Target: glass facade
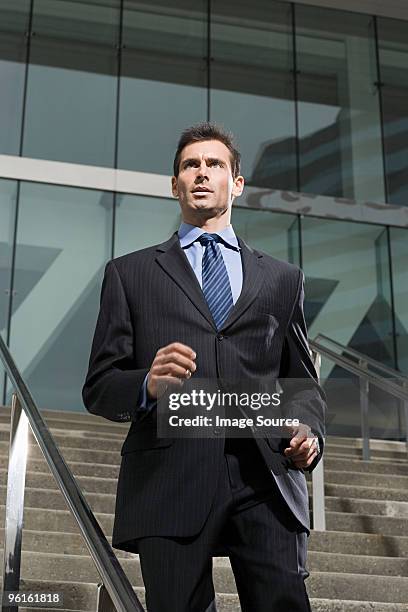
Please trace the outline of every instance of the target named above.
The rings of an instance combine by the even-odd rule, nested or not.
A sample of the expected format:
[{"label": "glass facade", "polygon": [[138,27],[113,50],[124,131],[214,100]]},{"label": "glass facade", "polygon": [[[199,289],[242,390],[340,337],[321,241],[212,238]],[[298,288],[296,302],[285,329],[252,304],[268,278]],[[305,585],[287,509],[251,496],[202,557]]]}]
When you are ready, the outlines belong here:
[{"label": "glass facade", "polygon": [[408,199],[408,110],[408,23],[389,19],[380,19],[378,25],[380,83],[382,94],[384,141],[388,202],[406,206]]},{"label": "glass facade", "polygon": [[171,9],[166,2],[155,0],[148,5],[124,0],[118,134],[118,168],[158,173],[167,175],[172,173],[172,162],[179,133],[188,125],[204,120],[207,112],[207,77],[206,73],[207,31],[207,8],[205,0],[198,0],[193,4],[184,0],[171,1]]},{"label": "glass facade", "polygon": [[408,205],[406,138],[408,119],[407,23],[342,11],[268,0],[259,0],[248,4],[202,0],[192,5],[184,0],[176,0],[169,6],[161,0],[145,4],[129,0],[104,0],[100,2],[37,0],[6,0],[0,6],[0,79],[3,91],[0,102],[0,153],[169,175],[177,137],[185,126],[208,119],[222,123],[237,134],[244,161],[243,170],[248,185],[365,201],[387,202],[404,206]]},{"label": "glass facade", "polygon": [[296,9],[296,52],[298,76],[299,170],[301,191],[359,200],[385,201],[378,88],[374,84],[377,79],[373,17],[299,5]]},{"label": "glass facade", "polygon": [[[0,179],[0,217],[1,221],[0,226],[0,333],[3,340],[7,343],[8,339],[9,320],[12,288],[13,250],[15,219],[15,213],[17,197],[17,183],[10,181]],[[0,362],[0,401],[3,396],[4,384],[4,371]]]},{"label": "glass facade", "polygon": [[[111,168],[170,176],[177,139],[185,126],[208,119],[223,124],[237,135],[247,185],[272,191],[299,192],[365,202],[408,206],[408,22],[270,0],[245,3],[176,0],[169,6],[163,0],[141,3],[131,0],[31,0],[3,0],[0,6],[0,154],[102,167],[104,174]],[[40,407],[81,410],[81,393],[97,312],[103,269],[108,259],[166,240],[178,227],[181,219],[177,200],[54,184],[3,179],[0,166],[0,328]],[[241,207],[238,200],[233,212],[234,229],[250,246],[303,267],[306,275],[306,316],[311,338],[320,332],[408,374],[408,228],[330,219]],[[0,396],[9,396],[0,370]],[[336,376],[336,367],[325,373]]]},{"label": "glass facade", "polygon": [[292,13],[290,4],[265,1],[253,3],[236,3],[230,0],[212,4],[210,45],[211,52],[209,102],[208,113],[211,119],[225,125],[239,136],[239,143],[243,161],[243,171],[247,184],[288,190],[296,188],[296,138],[293,65]]}]

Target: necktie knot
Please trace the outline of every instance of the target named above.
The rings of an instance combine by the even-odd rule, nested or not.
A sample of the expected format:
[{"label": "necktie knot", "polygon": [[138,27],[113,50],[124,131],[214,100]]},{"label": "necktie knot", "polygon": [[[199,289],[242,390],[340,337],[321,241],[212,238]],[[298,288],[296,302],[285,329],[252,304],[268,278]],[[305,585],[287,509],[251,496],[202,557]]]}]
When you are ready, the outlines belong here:
[{"label": "necktie knot", "polygon": [[220,238],[217,234],[203,233],[197,240],[204,246],[205,246],[213,242],[220,242]]}]

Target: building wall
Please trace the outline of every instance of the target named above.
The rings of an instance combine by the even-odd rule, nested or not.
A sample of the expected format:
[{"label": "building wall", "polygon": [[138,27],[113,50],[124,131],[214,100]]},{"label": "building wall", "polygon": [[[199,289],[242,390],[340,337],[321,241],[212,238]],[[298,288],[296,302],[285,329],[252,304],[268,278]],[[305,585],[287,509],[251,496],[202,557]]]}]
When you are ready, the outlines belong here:
[{"label": "building wall", "polygon": [[195,122],[209,119],[222,123],[236,134],[242,155],[247,191],[236,203],[233,214],[233,227],[250,245],[302,266],[307,276],[306,311],[311,337],[321,332],[408,373],[408,166],[407,143],[408,121],[408,23],[387,18],[267,0],[245,3],[171,2],[138,3],[107,0],[98,4],[58,0],[7,0],[0,7],[0,329],[40,405],[46,408],[81,409],[80,394],[96,318],[103,268],[108,259],[166,239],[181,223],[177,203],[169,195],[174,151],[181,129]]},{"label": "building wall", "polygon": [[[342,0],[341,3],[337,0],[298,0],[296,4],[302,4],[314,6],[319,6],[327,8],[338,9],[351,12],[364,13],[371,15],[381,16],[404,20],[408,20],[408,7],[405,0],[387,0],[385,3],[384,0]],[[283,0],[289,2],[292,0]]]}]

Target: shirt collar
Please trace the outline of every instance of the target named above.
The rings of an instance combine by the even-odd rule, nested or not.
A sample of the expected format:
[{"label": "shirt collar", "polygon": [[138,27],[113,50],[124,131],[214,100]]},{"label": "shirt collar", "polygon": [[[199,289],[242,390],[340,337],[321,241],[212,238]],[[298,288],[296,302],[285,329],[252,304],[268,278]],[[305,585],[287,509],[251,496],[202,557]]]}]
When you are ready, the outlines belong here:
[{"label": "shirt collar", "polygon": [[[182,222],[178,231],[178,235],[181,247],[185,249],[189,247],[198,239],[201,234],[206,233],[202,228],[192,225],[188,223]],[[232,227],[232,225],[229,225],[221,231],[216,232],[222,239],[224,245],[238,251],[240,251],[238,240]]]}]

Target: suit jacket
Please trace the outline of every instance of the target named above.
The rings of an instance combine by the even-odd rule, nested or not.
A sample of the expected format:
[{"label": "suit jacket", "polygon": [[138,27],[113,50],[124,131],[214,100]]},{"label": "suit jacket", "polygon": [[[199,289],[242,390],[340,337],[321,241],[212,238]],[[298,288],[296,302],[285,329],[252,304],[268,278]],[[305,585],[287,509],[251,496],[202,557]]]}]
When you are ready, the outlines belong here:
[{"label": "suit jacket", "polygon": [[[303,274],[299,268],[251,248],[238,238],[242,256],[243,282],[241,294],[221,329],[217,330],[201,288],[175,233],[166,242],[114,259],[107,264],[102,287],[100,307],[83,394],[84,404],[90,412],[114,421],[131,421],[131,426],[121,451],[122,459],[118,483],[113,538],[113,546],[137,552],[137,538],[149,536],[192,536],[199,532],[209,513],[214,496],[225,445],[225,438],[179,439],[157,437],[155,409],[147,415],[137,410],[140,388],[159,348],[176,341],[192,347],[197,355],[195,376],[208,379],[267,379],[304,378],[308,388],[293,396],[285,413],[297,416],[300,405],[307,406],[307,423],[319,437],[321,452],[323,448],[323,418],[325,399],[310,357],[303,311]],[[276,438],[256,438],[256,443],[291,512],[309,529],[308,495],[304,471],[295,467],[281,452],[288,444]],[[315,467],[321,455],[310,466]]]}]

